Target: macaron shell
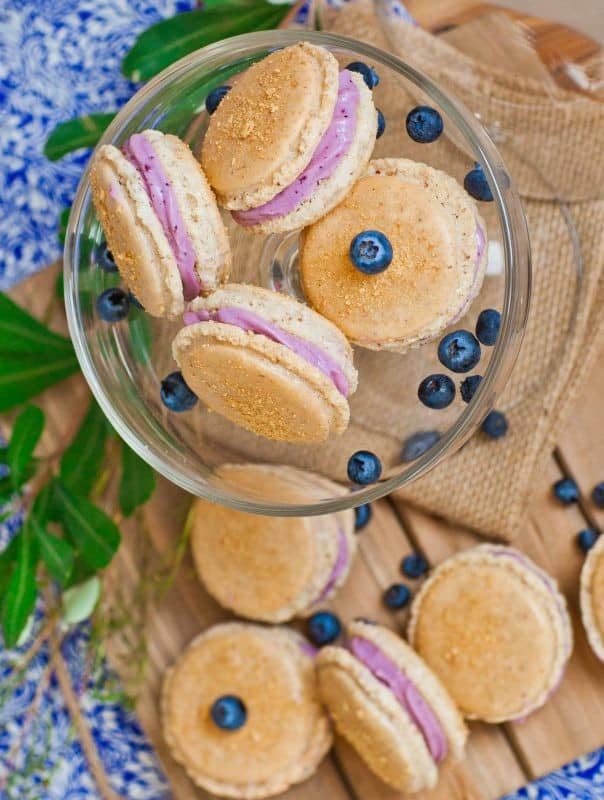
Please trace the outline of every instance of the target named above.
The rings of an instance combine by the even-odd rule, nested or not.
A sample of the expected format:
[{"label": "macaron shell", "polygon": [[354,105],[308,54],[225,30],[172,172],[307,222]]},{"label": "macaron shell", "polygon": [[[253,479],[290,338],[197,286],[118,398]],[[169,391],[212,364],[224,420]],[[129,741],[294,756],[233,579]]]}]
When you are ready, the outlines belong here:
[{"label": "macaron shell", "polygon": [[412,606],[409,634],[411,643],[444,684],[465,717],[490,722],[500,722],[525,716],[543,704],[555,686],[568,655],[565,626],[568,622],[565,605],[563,621],[557,599],[536,575],[520,563],[509,558],[498,558],[486,545],[474,548],[444,562],[423,585]]},{"label": "macaron shell", "polygon": [[372,675],[367,668],[341,647],[324,647],[316,659],[320,695],[338,732],[349,742],[373,772],[391,787],[410,792],[431,788],[437,783],[437,768],[419,731],[389,689]]},{"label": "macaron shell", "polygon": [[357,124],[354,137],[348,150],[330,176],[321,182],[310,197],[289,213],[268,221],[247,228],[250,232],[262,234],[276,233],[294,230],[312,224],[334,208],[346,195],[356,180],[363,174],[371,157],[375,145],[377,129],[377,113],[373,101],[373,96],[360,75],[352,72],[352,78],[359,92],[359,103],[357,113]]},{"label": "macaron shell", "polygon": [[594,652],[599,659],[604,661],[604,536],[601,535],[597,542],[587,555],[581,574],[580,602],[582,619],[589,642]]},{"label": "macaron shell", "polygon": [[[162,693],[162,719],[164,736],[175,759],[182,764],[192,779],[204,789],[222,796],[240,798],[260,798],[274,795],[311,775],[331,744],[331,736],[327,719],[318,701],[313,661],[302,649],[305,640],[293,631],[231,622],[211,628],[193,641],[166,675]],[[226,694],[235,694],[243,699],[247,710],[247,722],[237,731],[222,731],[211,721],[210,708],[215,699]]]},{"label": "macaron shell", "polygon": [[309,162],[332,117],[338,90],[338,64],[333,55],[323,48],[303,42],[275,52],[253,65],[239,78],[211,117],[202,148],[201,162],[210,183],[218,195],[221,204],[230,209],[244,210],[264,204],[293,181]]},{"label": "macaron shell", "polygon": [[232,325],[210,322],[204,322],[185,327],[177,335],[173,343],[173,354],[187,383],[206,406],[246,429],[273,440],[293,442],[319,442],[346,430],[350,413],[348,403],[328,377],[285,346],[276,343],[261,335],[246,332]]}]

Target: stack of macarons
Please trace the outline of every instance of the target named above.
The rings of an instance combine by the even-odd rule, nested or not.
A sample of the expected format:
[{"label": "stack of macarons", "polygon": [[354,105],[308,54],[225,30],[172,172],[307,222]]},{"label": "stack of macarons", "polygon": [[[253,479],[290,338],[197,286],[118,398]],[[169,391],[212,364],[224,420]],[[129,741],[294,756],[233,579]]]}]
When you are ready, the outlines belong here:
[{"label": "stack of macarons", "polygon": [[580,602],[583,624],[590,644],[594,652],[599,659],[604,661],[604,536],[600,535],[596,543],[589,552],[582,569],[580,588]]}]

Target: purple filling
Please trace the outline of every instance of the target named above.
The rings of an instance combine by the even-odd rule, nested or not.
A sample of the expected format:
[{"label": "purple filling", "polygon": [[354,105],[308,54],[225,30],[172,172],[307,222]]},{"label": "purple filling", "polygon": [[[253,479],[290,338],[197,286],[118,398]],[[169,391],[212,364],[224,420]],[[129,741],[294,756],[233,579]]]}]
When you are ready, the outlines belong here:
[{"label": "purple filling", "polygon": [[192,241],[186,231],[185,224],[179,209],[172,184],[155,153],[149,140],[143,134],[133,134],[123,148],[123,153],[138,171],[142,179],[153,209],[160,222],[175,258],[182,281],[184,298],[188,302],[199,295],[202,287],[195,271],[195,255]]},{"label": "purple filling", "polygon": [[349,553],[347,537],[343,531],[339,529],[338,534],[338,549],[337,556],[330,575],[324,588],[314,602],[313,605],[322,601],[330,594],[336,584],[338,579],[342,574],[348,564],[349,558]]},{"label": "purple filling", "polygon": [[307,641],[300,641],[300,648],[303,653],[311,658],[315,658],[318,652],[320,651],[316,648]]},{"label": "purple filling", "polygon": [[375,645],[367,640],[355,636],[347,644],[349,651],[382,683],[388,687],[411,718],[421,733],[432,757],[436,763],[440,763],[446,758],[448,751],[448,742],[444,731],[438,719],[432,709],[411,680]]},{"label": "purple filling", "polygon": [[331,176],[339,163],[350,147],[357,127],[357,113],[360,97],[358,88],[347,70],[342,70],[339,75],[339,88],[333,117],[307,166],[293,182],[268,202],[258,207],[244,211],[231,212],[235,221],[244,226],[252,226],[290,213],[312,195],[321,181]]},{"label": "purple filling", "polygon": [[235,326],[250,332],[263,335],[275,342],[282,344],[300,356],[332,380],[337,389],[344,397],[348,397],[349,389],[348,382],[341,368],[331,356],[319,347],[296,336],[288,333],[250,311],[235,307],[227,307],[210,312],[203,309],[195,312],[191,311],[185,312],[183,319],[186,326],[200,322],[213,321]]}]

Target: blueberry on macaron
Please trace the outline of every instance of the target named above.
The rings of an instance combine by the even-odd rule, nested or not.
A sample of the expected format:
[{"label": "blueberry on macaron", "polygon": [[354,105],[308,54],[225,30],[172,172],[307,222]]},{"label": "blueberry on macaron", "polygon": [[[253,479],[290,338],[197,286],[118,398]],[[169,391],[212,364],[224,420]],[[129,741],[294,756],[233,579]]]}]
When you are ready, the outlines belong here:
[{"label": "blueberry on macaron", "polygon": [[476,336],[482,345],[488,346],[492,346],[496,343],[500,329],[501,319],[500,312],[494,309],[489,308],[481,311],[478,317],[476,325]]},{"label": "blueberry on macaron", "polygon": [[426,377],[420,384],[418,390],[418,397],[421,402],[429,408],[438,410],[446,408],[453,402],[455,395],[455,384],[449,376],[442,374],[433,374]]},{"label": "blueberry on macaron", "polygon": [[377,126],[376,139],[380,139],[384,132],[385,132],[386,124],[385,118],[383,113],[380,109],[376,109],[377,113]]},{"label": "blueberry on macaron", "polygon": [[318,611],[307,619],[307,631],[309,639],[318,647],[331,643],[341,634],[342,626],[338,617],[333,613],[329,611]]},{"label": "blueberry on macaron", "polygon": [[247,717],[247,710],[242,700],[238,697],[234,695],[224,695],[215,700],[211,707],[210,713],[213,721],[220,729],[232,731],[237,730],[245,724]]},{"label": "blueberry on macaron", "polygon": [[476,200],[486,202],[493,201],[493,196],[484,172],[481,166],[478,163],[472,170],[467,173],[464,179],[464,187],[468,194]]},{"label": "blueberry on macaron", "polygon": [[356,61],[349,63],[346,67],[346,69],[361,74],[368,88],[373,89],[379,84],[380,80],[379,76],[375,69],[363,62]]},{"label": "blueberry on macaron", "polygon": [[128,314],[130,306],[130,302],[127,294],[121,289],[117,287],[113,287],[105,290],[98,296],[96,303],[96,308],[99,315],[105,322],[114,323],[126,318]]},{"label": "blueberry on macaron", "polygon": [[467,372],[474,368],[479,362],[481,355],[481,350],[479,342],[471,332],[462,329],[448,334],[439,342],[438,353],[439,361],[448,369],[457,373],[462,373]]},{"label": "blueberry on macaron", "polygon": [[485,434],[491,438],[496,439],[503,437],[507,432],[509,426],[507,418],[504,413],[493,409],[486,417],[482,423],[481,429]]},{"label": "blueberry on macaron", "polygon": [[349,252],[350,259],[354,267],[365,274],[372,275],[380,273],[387,269],[392,261],[393,255],[392,245],[386,235],[376,230],[367,230],[359,233],[351,241]]},{"label": "blueberry on macaron", "polygon": [[180,371],[176,371],[171,373],[162,380],[160,394],[163,404],[170,410],[174,412],[183,412],[189,410],[194,407],[198,400],[197,396],[193,393],[185,381]]},{"label": "blueberry on macaron", "polygon": [[406,130],[411,139],[419,143],[430,143],[435,141],[439,138],[443,131],[444,126],[442,117],[436,109],[428,106],[417,106],[410,111],[406,119]]},{"label": "blueberry on macaron", "polygon": [[369,451],[361,450],[353,454],[349,459],[347,467],[347,474],[349,479],[354,483],[361,485],[365,485],[373,483],[377,481],[381,475],[382,467],[380,460],[375,454]]},{"label": "blueberry on macaron", "polygon": [[231,86],[225,85],[214,88],[207,96],[205,102],[205,107],[209,115],[213,114],[216,110],[221,102],[230,90]]}]

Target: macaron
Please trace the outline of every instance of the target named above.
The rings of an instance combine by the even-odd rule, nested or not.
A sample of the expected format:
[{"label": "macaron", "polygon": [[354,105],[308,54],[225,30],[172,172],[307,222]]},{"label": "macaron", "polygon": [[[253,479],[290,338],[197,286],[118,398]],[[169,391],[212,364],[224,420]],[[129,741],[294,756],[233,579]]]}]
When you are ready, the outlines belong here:
[{"label": "macaron", "polygon": [[148,130],[132,135],[120,150],[112,145],[103,145],[93,156],[90,178],[94,205],[109,247],[122,278],[149,314],[159,317],[173,317],[183,312],[187,302],[214,289],[227,278],[231,263],[231,253],[226,231],[213,194],[200,166],[187,145],[175,136],[155,130]]},{"label": "macaron", "polygon": [[345,430],[349,421],[348,397],[357,389],[357,375],[349,342],[336,327],[311,309],[288,296],[250,285],[229,284],[207,297],[194,300],[184,316],[185,325],[174,338],[172,352],[188,385],[207,407],[248,430],[273,440],[304,443],[322,441]]},{"label": "macaron", "polygon": [[320,696],[326,706],[338,732],[347,739],[373,772],[391,787],[408,792],[432,788],[437,782],[439,765],[448,759],[456,761],[463,757],[467,731],[460,713],[440,681],[416,653],[395,633],[383,627],[358,620],[348,626],[346,647],[326,646],[320,652],[316,661]]},{"label": "macaron", "polygon": [[311,223],[337,205],[364,170],[372,154],[377,132],[377,114],[371,93],[360,74],[346,69],[340,70],[336,58],[324,48],[303,42],[274,52],[248,69],[234,84],[211,117],[202,147],[201,163],[222,205],[232,211],[234,220],[253,232],[266,233],[290,231]]},{"label": "macaron", "polygon": [[[287,621],[295,616],[307,616],[332,597],[347,578],[356,550],[356,537],[354,533],[354,512],[350,510],[322,516],[306,517],[265,517],[239,511],[198,499],[195,503],[192,517],[191,546],[197,573],[209,593],[223,606],[246,618],[274,623]],[[314,498],[346,493],[343,488],[325,478],[323,487],[314,482],[312,474],[284,465],[233,464],[220,466],[221,479],[234,482],[245,491],[262,492],[263,497],[280,502],[308,502]]]},{"label": "macaron", "polygon": [[[337,325],[354,344],[373,350],[404,351],[434,338],[465,315],[481,287],[486,265],[486,229],[473,200],[452,177],[425,164],[405,159],[382,159],[371,161],[365,175],[357,181],[344,200],[327,215],[303,231],[300,243],[300,271],[303,290],[310,305]],[[379,232],[390,245],[392,256],[388,266],[375,274],[367,274],[353,259],[351,244],[363,232]]]},{"label": "macaron", "polygon": [[184,768],[193,781],[208,792],[226,797],[251,799],[273,796],[310,777],[331,745],[329,721],[318,699],[313,648],[299,633],[286,628],[270,628],[242,623],[228,623],[212,627],[193,640],[174,665],[167,671],[163,684],[161,704],[163,734],[173,756]]},{"label": "macaron", "polygon": [[494,723],[524,718],[544,704],[561,682],[572,647],[572,631],[565,599],[560,593],[554,580],[522,553],[510,547],[486,544],[462,552],[443,562],[423,585],[412,606],[409,633],[411,643],[444,683],[463,714],[468,718]]},{"label": "macaron", "polygon": [[594,652],[599,659],[604,661],[604,536],[600,535],[597,542],[588,553],[581,573],[580,594],[581,616],[588,640]]}]

